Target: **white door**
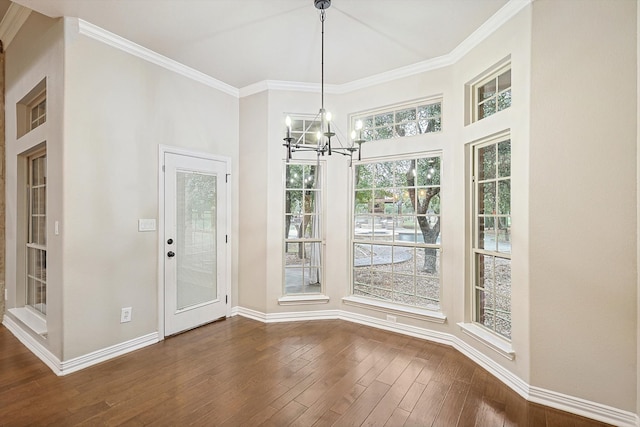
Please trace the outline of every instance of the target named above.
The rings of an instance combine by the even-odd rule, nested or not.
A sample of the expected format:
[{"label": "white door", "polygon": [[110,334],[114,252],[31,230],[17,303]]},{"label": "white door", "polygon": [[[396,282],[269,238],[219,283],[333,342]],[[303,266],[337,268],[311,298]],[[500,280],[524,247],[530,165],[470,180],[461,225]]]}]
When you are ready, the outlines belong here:
[{"label": "white door", "polygon": [[170,335],[202,325],[226,316],[227,297],[226,293],[227,269],[226,255],[227,205],[227,162],[174,153],[164,152],[164,210],[164,259],[165,335]]}]

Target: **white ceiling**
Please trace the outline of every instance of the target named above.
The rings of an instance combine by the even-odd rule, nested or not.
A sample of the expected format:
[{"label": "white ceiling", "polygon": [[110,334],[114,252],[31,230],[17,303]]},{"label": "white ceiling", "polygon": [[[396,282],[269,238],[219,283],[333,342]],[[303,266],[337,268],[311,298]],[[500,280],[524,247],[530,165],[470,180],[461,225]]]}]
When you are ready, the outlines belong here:
[{"label": "white ceiling", "polygon": [[[82,19],[238,88],[265,80],[277,80],[313,83],[320,82],[321,30],[319,15],[311,0],[13,0],[19,4],[51,17],[70,16]],[[333,0],[325,22],[325,84],[343,84],[448,54],[509,1],[507,0]]]}]

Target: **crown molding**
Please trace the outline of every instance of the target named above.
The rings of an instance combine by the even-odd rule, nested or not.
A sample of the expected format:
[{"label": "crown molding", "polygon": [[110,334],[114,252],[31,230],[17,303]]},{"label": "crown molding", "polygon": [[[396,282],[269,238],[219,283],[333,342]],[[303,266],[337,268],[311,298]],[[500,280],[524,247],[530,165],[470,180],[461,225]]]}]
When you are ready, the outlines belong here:
[{"label": "crown molding", "polygon": [[0,39],[2,43],[5,50],[16,35],[31,13],[31,9],[22,6],[12,2],[9,7],[0,24]]},{"label": "crown molding", "polygon": [[[475,31],[449,53],[441,56],[357,80],[337,85],[325,85],[325,93],[343,94],[400,79],[452,65],[457,62],[504,24],[535,0],[510,0]],[[320,92],[320,84],[278,81],[262,81],[240,89],[240,97],[248,96],[266,90],[287,90],[303,92]]]},{"label": "crown molding", "polygon": [[[232,86],[211,77],[203,73],[144,47],[81,19],[77,19],[78,22],[78,33],[94,39],[157,65],[205,85],[221,91],[237,98],[239,97],[239,90]],[[75,19],[77,18],[65,18],[68,19]]]}]

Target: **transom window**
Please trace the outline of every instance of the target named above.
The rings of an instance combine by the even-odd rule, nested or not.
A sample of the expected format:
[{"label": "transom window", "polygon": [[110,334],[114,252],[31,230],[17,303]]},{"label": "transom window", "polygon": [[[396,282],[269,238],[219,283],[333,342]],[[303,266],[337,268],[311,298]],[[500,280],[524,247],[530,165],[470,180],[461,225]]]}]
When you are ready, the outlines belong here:
[{"label": "transom window", "polygon": [[473,146],[474,163],[473,178],[474,182],[473,219],[474,223],[473,254],[474,321],[507,339],[511,338],[511,190],[511,143],[509,139],[503,139]]},{"label": "transom window", "polygon": [[323,217],[321,201],[322,197],[322,178],[320,162],[310,163],[285,163],[285,178],[284,259],[284,295],[307,294],[318,294],[322,292],[322,250],[323,246],[322,231]]},{"label": "transom window", "polygon": [[501,68],[497,71],[473,86],[474,98],[474,112],[476,121],[492,115],[511,106],[511,72],[510,65]]},{"label": "transom window", "polygon": [[291,136],[297,143],[302,144],[317,145],[317,132],[320,131],[320,121],[309,118],[297,118],[292,120],[291,127]]},{"label": "transom window", "polygon": [[30,109],[30,130],[32,130],[46,122],[46,99],[44,95],[40,97],[35,102],[31,104]]},{"label": "transom window", "polygon": [[369,112],[353,117],[352,122],[352,129],[356,129],[356,122],[361,120],[362,126],[359,136],[362,140],[369,141],[405,137],[428,133],[441,131],[441,101],[435,101],[431,100],[408,105],[398,106],[383,111]]},{"label": "transom window", "polygon": [[433,310],[440,310],[440,262],[441,256],[440,225],[441,189],[440,185],[441,159],[439,153],[395,160],[363,163],[354,167],[353,246],[353,295]]}]

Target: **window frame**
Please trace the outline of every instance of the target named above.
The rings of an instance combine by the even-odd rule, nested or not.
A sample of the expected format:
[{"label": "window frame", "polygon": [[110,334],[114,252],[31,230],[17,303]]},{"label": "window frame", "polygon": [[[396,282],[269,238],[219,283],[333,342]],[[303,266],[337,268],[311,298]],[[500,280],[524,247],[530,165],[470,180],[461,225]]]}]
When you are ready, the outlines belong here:
[{"label": "window frame", "polygon": [[[443,98],[439,95],[405,103],[401,103],[357,113],[350,115],[350,131],[356,131],[357,138],[368,142],[397,139],[442,132],[442,110]],[[419,133],[418,116],[417,110],[422,107],[430,107],[438,104],[439,114],[426,116],[424,119],[430,123],[432,119],[438,121],[438,128],[434,130],[428,130]],[[397,131],[398,127],[404,123],[416,123],[417,130],[415,134],[407,135],[399,135]],[[412,120],[402,121],[398,121],[397,114],[410,109],[416,109],[416,118]],[[379,116],[388,115],[389,114],[393,115],[393,121],[382,125],[375,125],[375,118]],[[375,136],[378,129],[391,127],[392,136],[376,138]],[[356,124],[357,121],[362,121],[363,125],[362,129],[357,129]],[[372,120],[371,126],[366,125],[368,118]]]},{"label": "window frame", "polygon": [[[28,125],[28,131],[32,131],[46,122],[47,116],[47,108],[46,110],[47,103],[46,90],[44,90],[31,101],[27,106],[27,113],[29,117],[27,121]],[[38,114],[34,117],[34,110],[37,110]]]},{"label": "window frame", "polygon": [[[319,201],[320,208],[319,215],[319,236],[291,238],[282,235],[282,289],[279,304],[284,305],[299,302],[327,302],[328,298],[324,297],[325,285],[325,245],[326,233],[325,229],[326,215],[324,199],[325,189],[325,177],[326,165],[324,161],[317,160],[301,160],[283,162],[283,202],[283,230],[286,230],[286,219],[289,214],[293,218],[293,213],[287,213],[287,192],[298,188],[287,187],[287,169],[291,166],[316,167],[319,178],[313,191],[315,192],[314,203]],[[298,269],[287,265],[288,246],[293,245],[301,245],[314,244],[318,246],[319,265],[318,272],[320,279],[319,290],[311,292],[287,292],[287,269]],[[304,281],[305,267],[301,267]],[[305,215],[304,204],[300,215]],[[310,190],[301,187],[302,192]],[[309,265],[308,270],[314,267]],[[308,287],[303,285],[302,290]]]},{"label": "window frame", "polygon": [[[394,312],[404,316],[412,317],[442,323],[447,319],[442,313],[442,240],[440,230],[436,238],[440,243],[430,243],[418,242],[417,236],[413,241],[400,242],[395,236],[395,227],[392,241],[381,241],[375,239],[375,225],[370,239],[356,238],[356,222],[359,214],[356,210],[356,191],[358,191],[355,175],[358,167],[364,164],[370,164],[438,158],[440,178],[438,185],[439,210],[437,214],[441,228],[443,214],[442,209],[442,166],[443,152],[439,150],[404,155],[385,157],[354,162],[351,184],[351,195],[350,258],[350,295],[342,300],[347,304],[372,308],[388,312]],[[374,245],[389,246],[393,254],[394,248],[408,248],[414,251],[414,260],[416,251],[426,248],[437,249],[440,262],[437,266],[438,292],[437,307],[431,307],[412,305],[395,300],[391,300],[356,294],[356,270],[355,253],[357,245]],[[419,276],[415,264],[412,276],[414,284],[414,297],[418,297],[415,286]],[[416,193],[415,197],[418,197],[417,191],[423,186],[416,182],[414,186]],[[371,216],[375,221],[375,207],[372,206]],[[415,229],[416,237],[422,229]],[[421,216],[415,212],[411,216],[416,217]],[[375,193],[377,186],[370,189]],[[392,279],[395,271],[392,265]],[[398,219],[406,215],[398,214]],[[400,189],[398,185],[393,189]],[[406,276],[405,272],[400,275]],[[373,202],[375,206],[375,195]],[[383,217],[388,215],[383,213]]]},{"label": "window frame", "polygon": [[[507,343],[511,343],[513,313],[512,298],[513,286],[511,268],[511,243],[509,243],[509,252],[499,250],[499,241],[497,232],[495,236],[495,251],[479,247],[480,217],[486,218],[484,214],[480,214],[478,197],[480,184],[495,182],[496,193],[494,202],[497,206],[500,195],[498,191],[500,187],[499,182],[509,181],[509,215],[499,214],[497,209],[491,216],[495,222],[500,218],[509,218],[505,221],[511,228],[512,208],[511,188],[512,170],[511,137],[509,133],[505,132],[490,138],[476,142],[471,145],[471,206],[469,210],[470,216],[471,232],[469,249],[471,270],[470,274],[471,312],[472,323],[479,329],[487,332],[496,338]],[[509,335],[502,334],[497,329],[497,310],[495,301],[498,294],[496,280],[493,280],[493,287],[490,292],[494,294],[494,312],[493,327],[488,326],[480,320],[478,293],[487,287],[478,286],[480,275],[480,267],[478,261],[479,255],[493,258],[495,272],[495,259],[509,260],[509,309],[508,313],[509,321]],[[498,144],[509,142],[509,176],[497,176],[481,181],[478,176],[479,165],[478,158],[478,150],[492,146],[496,146],[494,163],[497,173],[499,162]]]},{"label": "window frame", "polygon": [[[25,183],[27,196],[26,199],[26,234],[24,243],[25,257],[24,274],[25,280],[24,285],[25,289],[24,296],[24,307],[33,314],[45,320],[47,311],[47,289],[46,268],[47,246],[47,184],[46,180],[47,174],[47,151],[45,146],[30,153],[25,157],[27,164],[26,172],[27,174]],[[40,275],[33,274],[30,270],[30,264],[33,258],[28,254],[32,251],[37,251],[45,255],[40,258],[40,264],[44,263],[44,267],[40,266]],[[43,183],[34,184],[33,175],[34,160],[43,159],[44,163],[43,170],[44,174],[43,179]],[[43,227],[42,231],[43,233],[43,239],[34,239],[34,227],[33,218],[39,218],[38,222],[42,221]],[[44,298],[36,298],[35,282],[38,282],[44,289]],[[37,199],[34,195],[41,189],[44,194],[44,198]],[[44,201],[42,208],[42,212],[34,212],[41,201]],[[34,282],[32,291],[29,283],[30,279]],[[37,307],[38,303],[42,305],[43,309]],[[33,259],[34,267],[36,261]],[[33,202],[38,199],[39,202]]]},{"label": "window frame", "polygon": [[[509,106],[499,109],[499,105],[498,100],[500,96],[508,91],[512,93],[512,80],[510,75],[510,83],[508,87],[502,90],[499,89],[499,85],[498,78],[507,72],[512,72],[511,62],[509,61],[505,63],[500,63],[485,73],[479,78],[469,85],[470,89],[471,123],[476,122],[492,116],[501,111],[504,111],[512,106],[512,101],[510,101]],[[480,100],[478,94],[478,90],[492,80],[495,81],[496,89],[494,94],[490,97]],[[495,112],[491,114],[479,117],[480,106],[485,104],[491,100],[495,100]]]}]

